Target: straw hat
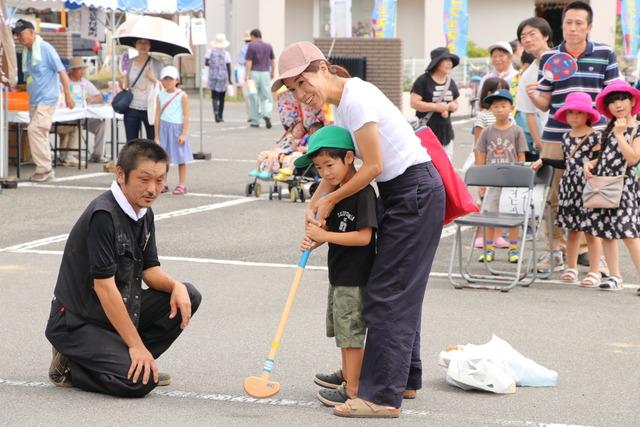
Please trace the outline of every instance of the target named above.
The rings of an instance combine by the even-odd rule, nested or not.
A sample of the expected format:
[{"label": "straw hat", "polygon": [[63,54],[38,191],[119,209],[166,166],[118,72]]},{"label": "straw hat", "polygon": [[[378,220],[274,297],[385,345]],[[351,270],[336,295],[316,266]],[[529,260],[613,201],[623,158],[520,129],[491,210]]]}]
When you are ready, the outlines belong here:
[{"label": "straw hat", "polygon": [[251,41],[250,31],[245,31],[243,35],[243,39],[245,42],[250,41]]},{"label": "straw hat", "polygon": [[79,57],[72,57],[71,61],[70,62],[69,69],[86,68],[89,66]]},{"label": "straw hat", "polygon": [[215,37],[210,43],[211,48],[224,48],[229,47],[230,43],[226,38],[225,34],[221,33],[217,33]]}]

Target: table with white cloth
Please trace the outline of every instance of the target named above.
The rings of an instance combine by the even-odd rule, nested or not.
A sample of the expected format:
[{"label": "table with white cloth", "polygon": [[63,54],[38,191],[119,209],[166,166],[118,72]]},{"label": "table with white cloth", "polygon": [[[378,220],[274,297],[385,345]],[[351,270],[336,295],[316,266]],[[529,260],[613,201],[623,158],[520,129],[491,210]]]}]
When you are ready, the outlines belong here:
[{"label": "table with white cloth", "polygon": [[[56,109],[52,120],[52,124],[54,131],[54,144],[53,148],[54,154],[62,150],[57,146],[58,136],[56,131],[58,126],[74,126],[78,127],[78,149],[63,149],[66,151],[78,151],[78,168],[81,169],[82,163],[82,138],[81,134],[83,122],[85,125],[85,137],[86,143],[84,148],[85,154],[85,168],[87,167],[88,159],[88,130],[86,124],[87,119],[101,119],[105,120],[113,118],[114,114],[112,107],[108,104],[93,104],[85,107],[72,109],[64,108],[60,108]],[[16,131],[17,151],[16,149],[17,166],[16,175],[20,179],[21,151],[21,133],[23,125],[30,123],[30,113],[27,111],[7,111],[7,122],[16,124]],[[55,154],[52,162],[56,167],[57,156]],[[122,120],[122,115],[116,113],[116,119]]]}]

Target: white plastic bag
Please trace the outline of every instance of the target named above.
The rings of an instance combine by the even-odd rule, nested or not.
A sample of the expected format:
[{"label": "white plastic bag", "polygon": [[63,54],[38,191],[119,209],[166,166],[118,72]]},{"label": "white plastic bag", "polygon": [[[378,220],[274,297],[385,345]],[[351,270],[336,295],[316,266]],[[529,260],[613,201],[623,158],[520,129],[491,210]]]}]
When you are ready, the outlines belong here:
[{"label": "white plastic bag", "polygon": [[202,88],[204,89],[208,89],[208,78],[209,68],[210,67],[206,66],[201,68],[201,73],[200,75],[201,79],[200,83]]},{"label": "white plastic bag", "polygon": [[[527,358],[514,349],[511,345],[494,334],[488,343],[481,345],[475,345],[471,344],[454,346],[446,351],[441,352],[439,356],[439,364],[447,368],[447,382],[458,387],[462,384],[474,388],[490,391],[499,392],[493,390],[509,390],[503,376],[495,371],[497,367],[518,386],[530,386],[534,387],[557,386],[557,372],[546,368]],[[487,385],[493,383],[493,388]],[[503,393],[511,391],[500,391]]]},{"label": "white plastic bag", "polygon": [[226,95],[230,97],[235,97],[236,95],[236,87],[232,84],[228,84],[227,86]]},{"label": "white plastic bag", "polygon": [[257,93],[257,89],[255,81],[251,79],[250,79],[248,80],[247,81],[247,86],[249,95],[256,95]]},{"label": "white plastic bag", "polygon": [[149,123],[153,125],[155,121],[156,109],[156,105],[159,94],[161,90],[161,84],[157,81],[156,84],[152,86],[149,92],[147,100],[147,116]]},{"label": "white plastic bag", "polygon": [[452,359],[447,370],[447,383],[467,390],[473,388],[500,394],[511,394],[516,392],[516,384],[512,377],[501,366],[490,359],[478,358],[472,359]]}]

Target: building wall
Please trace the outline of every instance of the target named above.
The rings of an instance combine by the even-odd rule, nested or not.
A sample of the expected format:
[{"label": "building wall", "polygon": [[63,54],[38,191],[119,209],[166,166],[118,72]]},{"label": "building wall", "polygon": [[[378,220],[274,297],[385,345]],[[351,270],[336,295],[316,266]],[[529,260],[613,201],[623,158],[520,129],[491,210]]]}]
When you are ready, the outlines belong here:
[{"label": "building wall", "polygon": [[[367,60],[366,71],[366,79],[380,89],[394,104],[400,108],[402,103],[403,49],[403,41],[398,38],[381,39],[363,38],[337,38],[331,55],[340,56],[365,56]],[[328,38],[318,38],[313,41],[323,52],[328,52],[334,39]]]},{"label": "building wall", "polygon": [[516,38],[516,31],[518,23],[527,18],[534,16],[535,10],[534,0],[510,0],[507,2],[503,0],[469,0],[468,8],[469,16],[469,39],[475,43],[480,47],[485,48],[497,41],[509,41]]},{"label": "building wall", "polygon": [[396,30],[397,28],[397,37],[403,40],[404,46],[404,58],[423,58],[425,54],[425,40],[421,36],[422,32],[416,30],[424,27],[425,7],[425,0],[401,0],[398,4]]},{"label": "building wall", "polygon": [[309,41],[313,40],[314,16],[314,0],[287,0],[286,4],[285,19],[286,26],[285,29],[285,46],[295,42],[304,40]]},{"label": "building wall", "polygon": [[[292,23],[285,20],[286,16],[286,0],[260,0],[258,3],[258,26],[262,33],[264,41],[271,44],[276,56],[286,47],[285,42],[285,31]],[[312,14],[312,10],[309,12]]]},{"label": "building wall", "polygon": [[590,37],[592,40],[614,46],[615,44],[616,16],[616,6],[614,0],[591,0],[590,3],[594,13],[594,20]]}]

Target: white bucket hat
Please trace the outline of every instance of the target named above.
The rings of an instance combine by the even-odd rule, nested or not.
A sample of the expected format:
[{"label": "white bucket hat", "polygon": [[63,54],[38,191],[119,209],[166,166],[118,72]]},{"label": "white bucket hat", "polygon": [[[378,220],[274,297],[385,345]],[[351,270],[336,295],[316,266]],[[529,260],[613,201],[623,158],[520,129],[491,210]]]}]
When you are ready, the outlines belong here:
[{"label": "white bucket hat", "polygon": [[217,33],[215,37],[210,43],[211,48],[224,48],[229,47],[230,43],[226,38],[225,34],[221,33]]}]

